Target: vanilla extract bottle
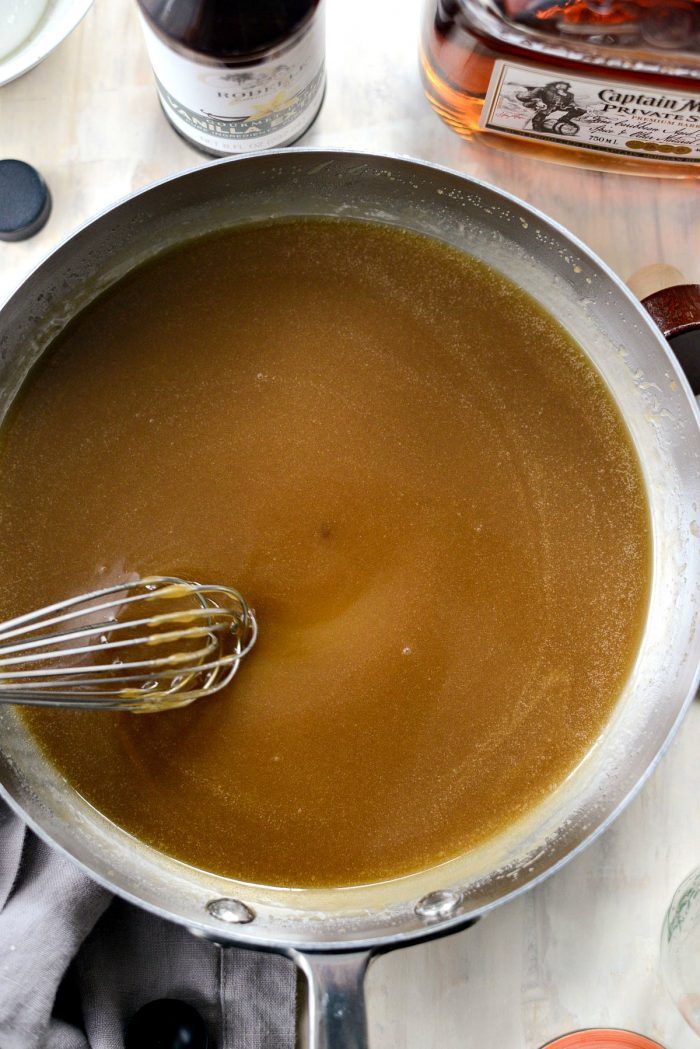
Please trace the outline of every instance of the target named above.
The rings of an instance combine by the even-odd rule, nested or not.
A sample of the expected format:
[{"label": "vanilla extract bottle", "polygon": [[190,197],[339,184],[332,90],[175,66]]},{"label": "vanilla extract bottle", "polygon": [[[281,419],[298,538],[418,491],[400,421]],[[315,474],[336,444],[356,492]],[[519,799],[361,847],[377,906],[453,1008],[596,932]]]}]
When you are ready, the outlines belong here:
[{"label": "vanilla extract bottle", "polygon": [[325,38],[323,0],[138,0],[148,53],[153,68],[159,98],[167,119],[188,142],[206,153],[223,156],[289,145],[304,133],[320,110],[325,86]]}]

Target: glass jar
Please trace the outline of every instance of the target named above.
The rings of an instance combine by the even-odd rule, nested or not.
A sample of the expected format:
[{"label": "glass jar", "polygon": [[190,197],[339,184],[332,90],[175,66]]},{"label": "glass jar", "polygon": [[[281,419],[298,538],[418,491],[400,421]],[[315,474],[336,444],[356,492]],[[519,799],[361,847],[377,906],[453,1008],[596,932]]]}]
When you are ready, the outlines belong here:
[{"label": "glass jar", "polygon": [[661,939],[661,969],[664,980],[673,999],[687,1022],[696,1034],[700,1035],[700,867],[685,879],[674,895],[664,920]]}]

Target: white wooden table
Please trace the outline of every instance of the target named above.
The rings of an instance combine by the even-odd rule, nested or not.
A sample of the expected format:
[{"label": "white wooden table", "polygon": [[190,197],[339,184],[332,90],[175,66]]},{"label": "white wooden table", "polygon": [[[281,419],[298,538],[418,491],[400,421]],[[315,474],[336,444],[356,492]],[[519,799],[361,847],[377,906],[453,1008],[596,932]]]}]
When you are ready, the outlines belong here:
[{"label": "white wooden table", "polygon": [[[658,942],[663,913],[677,884],[700,859],[700,704],[696,703],[659,771],[609,832],[554,878],[462,934],[388,955],[375,963],[368,981],[372,1049],[534,1049],[560,1033],[585,1026],[608,1025],[638,1029],[672,1049],[700,1046],[667,997],[657,972]],[[625,278],[640,266],[661,261],[680,267],[690,280],[700,282],[700,195],[697,182],[655,180],[587,172],[518,158],[462,141],[439,122],[423,97],[417,74],[416,47],[421,0],[328,0],[328,92],[319,118],[300,143],[398,152],[437,161],[516,193],[571,228]],[[23,158],[41,169],[54,195],[54,212],[45,230],[29,242],[0,246],[0,300],[57,241],[98,210],[149,181],[207,161],[172,132],[160,112],[132,0],[99,0],[78,30],[37,69],[0,90],[0,156]]]}]

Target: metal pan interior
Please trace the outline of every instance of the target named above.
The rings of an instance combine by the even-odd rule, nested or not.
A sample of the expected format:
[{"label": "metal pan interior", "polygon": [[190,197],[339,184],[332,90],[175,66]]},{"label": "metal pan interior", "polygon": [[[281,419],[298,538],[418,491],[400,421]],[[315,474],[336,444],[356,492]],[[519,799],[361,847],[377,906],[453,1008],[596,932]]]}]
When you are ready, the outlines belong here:
[{"label": "metal pan interior", "polygon": [[[398,225],[443,240],[488,262],[522,287],[555,316],[586,351],[616,399],[642,462],[652,515],[654,552],[651,608],[637,660],[613,716],[599,742],[568,780],[528,817],[481,848],[435,868],[389,882],[327,891],[277,889],[234,882],[189,868],[136,841],[93,810],[45,760],[11,708],[0,712],[0,788],[36,830],[117,892],[204,935],[272,949],[397,944],[451,928],[517,894],[558,868],[610,822],[651,771],[670,739],[697,685],[700,644],[696,624],[699,578],[700,435],[697,406],[664,340],[617,278],[581,244],[555,224],[512,197],[448,171],[409,160],[335,151],[292,150],[215,163],[163,182],[122,202],[81,229],[41,265],[0,312],[0,419],[7,409],[32,364],[75,312],[131,267],[167,246],[207,231],[274,217],[326,214]],[[217,898],[241,899],[255,916],[245,924],[224,924],[206,909]],[[445,905],[416,911],[417,901],[437,890],[449,890]]]}]

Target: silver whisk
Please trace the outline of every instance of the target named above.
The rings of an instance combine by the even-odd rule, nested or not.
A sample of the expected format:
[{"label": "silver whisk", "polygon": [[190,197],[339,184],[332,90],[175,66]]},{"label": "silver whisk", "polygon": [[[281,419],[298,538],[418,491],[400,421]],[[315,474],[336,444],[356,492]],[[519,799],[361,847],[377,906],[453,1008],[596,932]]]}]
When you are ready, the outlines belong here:
[{"label": "silver whisk", "polygon": [[223,688],[233,679],[242,659],[254,645],[258,634],[255,616],[240,593],[226,586],[200,584],[173,577],[157,577],[122,583],[68,599],[0,623],[0,703],[96,709],[151,711],[181,706]]}]

